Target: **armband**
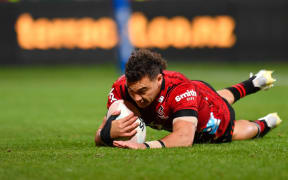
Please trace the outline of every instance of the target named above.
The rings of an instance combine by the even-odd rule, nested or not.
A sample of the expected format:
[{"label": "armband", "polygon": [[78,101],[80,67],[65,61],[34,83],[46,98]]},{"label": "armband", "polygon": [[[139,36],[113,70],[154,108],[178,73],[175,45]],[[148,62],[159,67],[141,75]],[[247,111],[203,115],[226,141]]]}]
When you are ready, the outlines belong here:
[{"label": "armband", "polygon": [[161,140],[159,140],[157,141],[161,144],[162,148],[165,148],[166,147],[163,141]]},{"label": "armband", "polygon": [[108,146],[113,146],[113,140],[110,135],[111,125],[112,121],[116,119],[119,116],[117,115],[111,115],[108,119],[106,123],[102,129],[100,133],[100,135],[102,142],[106,144]]},{"label": "armband", "polygon": [[150,148],[149,144],[148,144],[144,142],[144,144],[146,147],[146,149],[149,149]]},{"label": "armband", "polygon": [[157,140],[153,141],[145,142],[144,145],[148,148],[165,148],[166,147],[163,141],[161,140]]}]

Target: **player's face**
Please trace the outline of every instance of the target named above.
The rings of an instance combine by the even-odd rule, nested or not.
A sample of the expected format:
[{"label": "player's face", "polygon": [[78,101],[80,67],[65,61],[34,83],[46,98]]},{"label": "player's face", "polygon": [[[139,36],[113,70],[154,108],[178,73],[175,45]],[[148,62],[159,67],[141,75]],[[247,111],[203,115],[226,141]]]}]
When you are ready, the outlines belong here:
[{"label": "player's face", "polygon": [[140,108],[144,108],[150,105],[155,99],[159,93],[160,91],[163,78],[162,74],[159,74],[154,80],[150,80],[148,76],[143,77],[142,79],[136,82],[130,83],[127,82],[128,92],[129,94],[136,103]]}]

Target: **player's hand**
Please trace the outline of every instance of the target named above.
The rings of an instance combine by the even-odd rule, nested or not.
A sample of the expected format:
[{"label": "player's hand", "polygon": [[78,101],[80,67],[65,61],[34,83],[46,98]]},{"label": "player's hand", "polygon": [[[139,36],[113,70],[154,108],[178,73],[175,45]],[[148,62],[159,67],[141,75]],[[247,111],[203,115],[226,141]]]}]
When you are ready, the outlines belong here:
[{"label": "player's hand", "polygon": [[115,141],[114,140],[113,145],[119,148],[123,148],[134,149],[146,149],[146,146],[143,144],[136,143],[131,141]]},{"label": "player's hand", "polygon": [[[137,133],[136,129],[139,125],[138,121],[137,123],[136,121],[138,117],[133,115],[135,114],[133,113],[132,113],[127,116],[123,118],[112,121],[111,126],[110,135],[112,139],[116,138],[125,137],[131,137]],[[118,111],[112,114],[113,115],[120,115],[120,111]]]}]

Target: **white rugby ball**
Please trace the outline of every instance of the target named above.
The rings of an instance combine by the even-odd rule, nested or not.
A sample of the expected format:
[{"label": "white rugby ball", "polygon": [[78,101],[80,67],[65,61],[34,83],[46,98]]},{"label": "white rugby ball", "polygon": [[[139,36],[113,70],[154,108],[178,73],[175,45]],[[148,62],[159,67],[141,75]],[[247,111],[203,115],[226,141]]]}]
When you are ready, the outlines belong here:
[{"label": "white rugby ball", "polygon": [[[135,121],[139,123],[139,125],[136,129],[137,133],[132,137],[124,140],[127,140],[139,143],[143,143],[145,142],[146,134],[146,126],[143,120],[141,119],[140,114],[137,108],[133,105],[127,101],[122,100],[118,100],[114,102],[113,103],[109,108],[107,115],[107,119],[116,111],[121,111],[120,115],[116,118],[116,120],[127,116],[133,112],[134,114],[134,115],[138,116],[138,119]],[[122,138],[121,140],[123,140]]]}]

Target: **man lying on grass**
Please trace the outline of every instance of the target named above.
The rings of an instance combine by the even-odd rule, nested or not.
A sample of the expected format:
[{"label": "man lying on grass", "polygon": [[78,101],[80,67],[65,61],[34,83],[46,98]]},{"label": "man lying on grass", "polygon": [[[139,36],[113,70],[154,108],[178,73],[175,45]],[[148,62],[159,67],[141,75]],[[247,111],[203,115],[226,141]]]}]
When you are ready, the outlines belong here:
[{"label": "man lying on grass", "polygon": [[132,114],[126,117],[116,120],[104,118],[103,122],[100,126],[96,134],[95,141],[96,145],[106,145],[115,146],[120,148],[143,149],[147,148],[176,147],[192,146],[193,143],[221,143],[230,142],[233,140],[244,140],[262,137],[282,122],[276,113],[271,113],[262,118],[254,121],[244,120],[235,120],[235,114],[231,105],[241,98],[258,91],[262,89],[267,89],[272,87],[275,80],[271,77],[272,71],[261,70],[255,75],[245,81],[227,88],[216,91],[208,84],[202,81],[194,80],[190,80],[180,73],[165,70],[167,65],[165,60],[159,54],[146,49],[139,49],[132,53],[126,65],[125,75],[121,76],[114,84],[108,98],[107,108],[116,100],[122,99],[130,102],[137,107],[145,123],[152,128],[170,131],[171,133],[162,139],[143,143],[142,144],[128,141],[113,140],[121,138],[133,136],[136,132],[135,128],[139,125],[136,121],[137,117]]}]

